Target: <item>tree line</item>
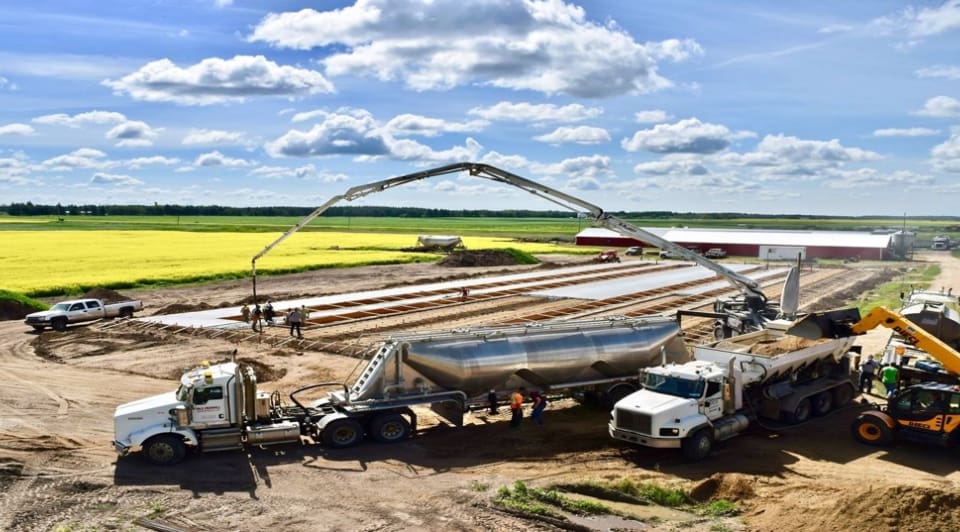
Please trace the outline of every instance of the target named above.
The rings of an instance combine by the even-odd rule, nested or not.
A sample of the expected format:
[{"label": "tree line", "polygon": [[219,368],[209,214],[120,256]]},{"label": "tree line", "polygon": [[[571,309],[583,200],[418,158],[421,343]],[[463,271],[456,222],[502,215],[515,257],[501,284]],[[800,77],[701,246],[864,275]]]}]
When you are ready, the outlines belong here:
[{"label": "tree line", "polygon": [[[49,205],[27,202],[0,205],[0,211],[12,216],[34,216],[41,215],[70,216],[79,215],[100,216],[115,215],[138,216],[285,216],[300,217],[309,214],[315,208],[288,206],[239,207],[215,205],[182,205],[168,204],[138,205],[97,205],[87,204]],[[471,218],[495,217],[506,218],[571,218],[576,215],[569,211],[509,210],[476,210],[375,206],[335,206],[324,212],[326,216],[438,218],[462,217]],[[837,216],[782,214],[757,214],[730,212],[702,213],[660,211],[610,211],[616,216],[628,218],[657,219],[693,219],[718,220],[742,218],[761,219],[789,218],[814,220],[833,219],[860,219],[865,218],[899,220],[897,216]],[[958,216],[931,216],[923,218],[931,220],[960,220]]]}]

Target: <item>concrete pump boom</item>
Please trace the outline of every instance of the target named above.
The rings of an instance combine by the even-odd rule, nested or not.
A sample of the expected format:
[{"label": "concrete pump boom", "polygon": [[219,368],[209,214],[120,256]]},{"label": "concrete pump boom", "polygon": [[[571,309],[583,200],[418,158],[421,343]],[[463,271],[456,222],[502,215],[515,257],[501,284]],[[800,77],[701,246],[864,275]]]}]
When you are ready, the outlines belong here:
[{"label": "concrete pump boom", "polygon": [[251,259],[254,302],[256,302],[256,261],[286,239],[339,202],[344,200],[349,201],[405,184],[430,178],[460,172],[467,172],[471,175],[510,185],[545,199],[571,211],[588,213],[593,220],[594,225],[605,227],[619,233],[672,252],[676,255],[696,263],[722,276],[746,296],[759,297],[764,304],[767,299],[758,283],[694,252],[655,235],[607,213],[598,206],[584,200],[495,167],[481,163],[461,162],[352,187],[342,194],[334,196],[305,217],[258,253]]}]

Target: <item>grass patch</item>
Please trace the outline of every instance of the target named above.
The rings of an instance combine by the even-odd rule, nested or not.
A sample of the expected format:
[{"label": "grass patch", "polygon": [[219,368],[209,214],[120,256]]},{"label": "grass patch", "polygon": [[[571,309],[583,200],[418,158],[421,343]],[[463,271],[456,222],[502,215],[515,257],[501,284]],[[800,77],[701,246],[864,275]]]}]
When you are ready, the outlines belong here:
[{"label": "grass patch", "polygon": [[900,293],[909,293],[911,288],[922,289],[929,288],[931,283],[941,272],[939,265],[929,265],[911,268],[905,272],[901,279],[879,285],[861,296],[855,303],[863,314],[877,306],[884,306],[893,310],[899,309],[901,305]]},{"label": "grass patch", "polygon": [[700,505],[698,513],[714,517],[725,517],[738,515],[741,511],[738,505],[734,502],[723,499],[720,499]]},{"label": "grass patch", "polygon": [[514,248],[504,248],[502,251],[509,254],[515,259],[517,264],[524,265],[539,264],[540,262],[537,258],[530,253]]},{"label": "grass patch", "polygon": [[38,311],[46,310],[49,309],[49,305],[31,298],[23,294],[2,289],[0,289],[0,301],[13,301],[25,307]]},{"label": "grass patch", "polygon": [[552,487],[545,489],[528,487],[523,481],[516,481],[512,489],[505,486],[499,489],[496,501],[510,508],[538,515],[542,515],[560,519],[566,519],[556,509],[579,515],[591,515],[612,514],[616,512],[601,503],[585,500],[573,499],[564,495]]},{"label": "grass patch", "polygon": [[654,483],[636,483],[629,479],[625,478],[615,482],[597,482],[591,481],[568,484],[559,484],[552,486],[553,488],[615,501],[637,504],[654,504],[670,507],[681,507],[690,505],[692,501],[684,490],[676,488],[667,488]]}]

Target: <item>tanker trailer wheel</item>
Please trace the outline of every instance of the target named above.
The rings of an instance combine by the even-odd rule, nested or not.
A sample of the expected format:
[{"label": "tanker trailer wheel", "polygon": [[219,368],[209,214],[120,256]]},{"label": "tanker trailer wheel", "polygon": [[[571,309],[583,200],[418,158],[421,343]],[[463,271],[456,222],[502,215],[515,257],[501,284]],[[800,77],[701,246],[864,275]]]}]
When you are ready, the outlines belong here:
[{"label": "tanker trailer wheel", "polygon": [[177,463],[182,460],[186,453],[186,448],[182,439],[177,436],[166,434],[150,437],[142,446],[145,457],[151,462],[161,465],[172,465]]},{"label": "tanker trailer wheel", "polygon": [[810,418],[812,409],[810,398],[805,398],[798,402],[793,412],[788,412],[786,416],[788,422],[795,424],[803,423]]},{"label": "tanker trailer wheel", "polygon": [[874,416],[868,415],[861,415],[851,424],[851,430],[855,438],[862,443],[870,445],[881,446],[886,446],[893,442],[893,432],[882,420]]},{"label": "tanker trailer wheel", "polygon": [[401,441],[405,439],[410,435],[411,429],[410,423],[400,414],[384,414],[374,418],[369,425],[369,432],[376,441],[383,443],[393,443]]},{"label": "tanker trailer wheel", "polygon": [[619,383],[609,388],[604,395],[604,406],[611,409],[621,400],[638,390],[634,386],[627,383]]},{"label": "tanker trailer wheel", "polygon": [[361,442],[363,438],[363,429],[360,423],[353,419],[346,418],[333,421],[324,428],[321,437],[324,445],[333,448],[345,448],[354,446]]},{"label": "tanker trailer wheel", "polygon": [[812,413],[816,416],[823,416],[831,410],[833,403],[833,398],[832,394],[829,390],[827,391],[821,392],[814,396],[811,401]]},{"label": "tanker trailer wheel", "polygon": [[707,457],[711,452],[713,443],[709,430],[705,428],[696,431],[692,436],[681,441],[681,450],[683,455],[687,460],[694,461],[700,461]]},{"label": "tanker trailer wheel", "polygon": [[837,408],[847,405],[853,398],[853,391],[851,386],[847,385],[843,385],[833,389],[833,405]]}]

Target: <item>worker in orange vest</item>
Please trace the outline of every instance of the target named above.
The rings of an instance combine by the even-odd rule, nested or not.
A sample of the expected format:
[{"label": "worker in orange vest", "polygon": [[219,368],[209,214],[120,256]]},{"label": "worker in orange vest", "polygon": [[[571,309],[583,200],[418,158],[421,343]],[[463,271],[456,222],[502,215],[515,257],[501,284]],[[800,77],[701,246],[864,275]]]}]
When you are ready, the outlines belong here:
[{"label": "worker in orange vest", "polygon": [[511,429],[518,429],[521,424],[523,415],[522,406],[524,398],[525,388],[521,387],[510,395],[510,406],[512,415],[510,423]]}]

